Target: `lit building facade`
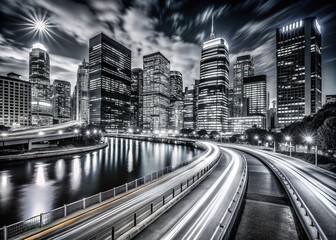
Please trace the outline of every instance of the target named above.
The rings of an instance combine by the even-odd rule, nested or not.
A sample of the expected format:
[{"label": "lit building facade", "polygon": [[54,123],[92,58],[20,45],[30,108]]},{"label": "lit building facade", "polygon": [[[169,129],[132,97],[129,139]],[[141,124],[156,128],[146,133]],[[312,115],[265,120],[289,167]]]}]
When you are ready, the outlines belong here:
[{"label": "lit building facade", "polygon": [[259,115],[255,115],[257,116],[236,117],[229,118],[229,132],[233,134],[243,134],[245,130],[246,130],[253,127],[264,129],[266,129],[266,120],[265,116]]},{"label": "lit building facade", "polygon": [[304,116],[316,113],[322,107],[322,84],[321,61],[321,28],[314,16],[296,21],[281,27],[276,30],[276,56],[277,76],[278,122],[280,128],[293,122],[302,120]]},{"label": "lit building facade", "polygon": [[175,100],[177,101],[172,101],[170,105],[170,119],[169,128],[173,130],[181,130],[183,127],[184,114],[183,112],[184,102],[181,100]]},{"label": "lit building facade", "polygon": [[45,47],[39,43],[35,43],[29,54],[29,81],[32,83],[31,88],[32,105],[31,107],[32,121],[32,125],[37,126],[45,126],[53,124],[52,101],[51,103],[52,92],[50,84],[50,62],[49,55]]},{"label": "lit building facade", "polygon": [[207,130],[209,132],[213,131],[224,132],[228,131],[228,99],[229,77],[229,48],[225,39],[221,37],[217,38],[216,39],[212,31],[210,38],[212,39],[203,43],[200,66],[200,76],[198,100],[197,119],[197,126],[198,130],[203,129]]},{"label": "lit building facade", "polygon": [[326,95],[326,105],[328,103],[332,103],[336,102],[336,95]]},{"label": "lit building facade", "polygon": [[163,55],[159,52],[155,52],[157,53],[150,54],[143,57],[143,128],[147,130],[151,130],[168,129],[169,125],[170,94],[170,61]]},{"label": "lit building facade", "polygon": [[245,105],[247,106],[247,115],[254,115],[261,114],[265,116],[266,116],[267,100],[267,88],[266,75],[257,75],[255,76],[247,77],[243,78],[243,99],[246,99]]},{"label": "lit building facade", "polygon": [[183,86],[182,73],[178,71],[170,71],[170,89],[171,93],[170,97],[171,101],[182,100],[183,94]]},{"label": "lit building facade", "polygon": [[191,87],[186,87],[185,90],[183,104],[183,128],[188,129],[195,129],[196,116],[195,109],[195,96],[196,98],[195,91],[195,86],[193,85],[189,86]]},{"label": "lit building facade", "polygon": [[59,80],[55,79],[53,83],[53,98],[52,96],[53,104],[53,110],[54,122],[55,124],[70,121],[71,119],[71,86],[70,82],[62,80]]},{"label": "lit building facade", "polygon": [[75,112],[76,118],[74,119],[88,123],[89,121],[89,63],[85,61],[85,58],[82,63],[79,65],[77,73],[77,82],[75,88],[75,105],[73,111]]},{"label": "lit building facade", "polygon": [[0,75],[0,125],[3,125],[7,127],[12,127],[27,126],[31,125],[31,83],[27,81],[22,80],[20,75],[14,73],[10,73],[6,75]]},{"label": "lit building facade", "polygon": [[132,68],[131,89],[131,96],[130,115],[131,113],[130,124],[131,128],[142,128],[143,126],[143,118],[142,113],[143,109],[142,105],[143,105],[142,101],[143,95],[143,70],[140,68],[134,68],[133,70]]},{"label": "lit building facade", "polygon": [[129,111],[130,107],[131,83],[131,51],[121,44],[102,33],[90,39],[89,44],[89,101],[90,115],[89,119],[90,123],[97,125],[101,125],[105,127],[108,132],[126,132],[130,125],[130,115]]},{"label": "lit building facade", "polygon": [[233,102],[232,111],[233,117],[239,117],[243,116],[243,78],[254,75],[254,68],[253,57],[252,59],[250,55],[243,55],[245,56],[241,56],[237,57],[236,63],[235,63],[233,68],[234,72],[233,75],[233,89],[232,104]]}]

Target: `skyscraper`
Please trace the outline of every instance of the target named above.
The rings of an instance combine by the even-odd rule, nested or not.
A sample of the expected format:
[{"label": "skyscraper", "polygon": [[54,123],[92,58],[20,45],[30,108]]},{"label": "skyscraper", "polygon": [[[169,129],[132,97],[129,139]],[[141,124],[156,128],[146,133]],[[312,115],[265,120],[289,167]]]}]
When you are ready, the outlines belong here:
[{"label": "skyscraper", "polygon": [[171,102],[170,107],[169,125],[170,129],[177,130],[181,130],[183,127],[183,123],[184,117],[183,110],[184,104],[183,100],[177,100]]},{"label": "skyscraper", "polygon": [[143,92],[143,70],[140,68],[134,68],[133,70],[132,68],[131,89],[131,101],[130,110],[131,114],[130,123],[131,128],[142,128],[143,125],[142,120],[142,115],[143,107],[142,109],[143,102],[142,104]]},{"label": "skyscraper", "polygon": [[59,80],[55,79],[53,83],[53,110],[54,122],[55,124],[70,121],[71,117],[71,86],[70,82],[62,80]]},{"label": "skyscraper", "polygon": [[243,93],[242,89],[243,83],[243,79],[244,77],[253,76],[254,74],[254,68],[253,57],[252,59],[250,55],[246,55],[242,56],[238,56],[235,65],[234,63],[233,84],[233,99],[232,97],[233,105],[233,117],[241,117],[243,114]]},{"label": "skyscraper", "polygon": [[247,99],[245,104],[247,107],[247,115],[262,115],[266,116],[267,96],[266,91],[267,93],[267,90],[266,75],[258,75],[254,76],[248,77],[243,78],[243,99]]},{"label": "skyscraper", "polygon": [[321,28],[315,16],[296,21],[276,29],[276,55],[277,75],[278,121],[280,128],[293,122],[301,120],[306,115],[314,114],[321,108],[322,102],[322,88],[321,65]]},{"label": "skyscraper", "polygon": [[8,127],[12,127],[27,126],[31,125],[31,83],[22,79],[20,75],[13,73],[9,73],[6,75],[0,75],[0,124]]},{"label": "skyscraper", "polygon": [[171,93],[170,97],[171,101],[180,100],[182,100],[183,88],[183,86],[182,73],[178,71],[170,71],[170,89]]},{"label": "skyscraper", "polygon": [[77,81],[75,89],[75,104],[76,102],[75,107],[77,108],[74,109],[76,116],[76,120],[84,121],[84,122],[88,123],[89,121],[89,63],[85,61],[85,58],[82,63],[79,65],[77,73]]},{"label": "skyscraper", "polygon": [[32,97],[32,105],[31,109],[32,113],[32,125],[42,126],[49,125],[53,124],[53,120],[51,99],[52,93],[50,85],[50,64],[49,55],[45,47],[39,43],[35,43],[29,54],[29,81],[33,84],[31,85]]},{"label": "skyscraper", "polygon": [[196,115],[195,112],[195,86],[193,85],[189,86],[191,87],[186,87],[185,90],[183,105],[183,128],[188,129],[194,129],[196,120],[195,115]]},{"label": "skyscraper", "polygon": [[200,66],[200,76],[198,100],[197,123],[198,129],[204,129],[208,131],[215,131],[224,132],[228,130],[228,99],[229,77],[229,47],[225,39],[221,37],[216,38],[212,29],[210,37],[210,40],[203,43]]},{"label": "skyscraper", "polygon": [[143,115],[143,125],[144,129],[150,130],[167,129],[169,125],[170,92],[170,61],[163,55],[159,52],[155,52],[157,53],[150,54],[143,57]]},{"label": "skyscraper", "polygon": [[90,123],[104,126],[110,132],[126,131],[130,123],[130,116],[129,112],[130,106],[131,84],[131,51],[127,48],[111,38],[102,33],[90,39],[89,44],[89,91]]}]

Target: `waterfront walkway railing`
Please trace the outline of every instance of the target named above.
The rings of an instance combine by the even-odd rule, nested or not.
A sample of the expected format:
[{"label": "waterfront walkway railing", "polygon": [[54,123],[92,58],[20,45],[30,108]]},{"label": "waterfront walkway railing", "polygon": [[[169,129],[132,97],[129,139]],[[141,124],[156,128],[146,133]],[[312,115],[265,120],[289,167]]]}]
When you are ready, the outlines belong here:
[{"label": "waterfront walkway railing", "polygon": [[[190,160],[182,163],[175,166],[169,166],[161,170],[152,173],[124,184],[103,192],[100,192],[92,196],[84,198],[75,202],[70,203],[58,208],[52,210],[48,212],[42,213],[25,220],[8,225],[0,228],[0,240],[6,240],[16,238],[26,234],[31,231],[50,225],[60,219],[65,218],[71,214],[87,209],[87,208],[111,199],[117,196],[125,193],[131,190],[140,186],[148,183],[166,174],[170,173],[187,165],[203,155],[208,151],[204,151],[203,153],[194,157]],[[203,144],[195,144],[195,147],[200,148],[204,150],[208,150]]]}]

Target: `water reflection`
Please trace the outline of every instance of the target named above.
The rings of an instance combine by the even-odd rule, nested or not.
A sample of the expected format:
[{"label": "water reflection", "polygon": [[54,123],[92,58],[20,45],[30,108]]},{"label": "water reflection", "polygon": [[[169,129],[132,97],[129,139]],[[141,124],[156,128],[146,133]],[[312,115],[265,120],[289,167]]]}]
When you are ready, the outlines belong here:
[{"label": "water reflection", "polygon": [[25,219],[64,205],[65,203],[69,203],[109,189],[148,174],[162,169],[170,165],[176,165],[182,162],[187,161],[195,155],[200,153],[200,151],[184,146],[155,143],[124,139],[108,138],[109,147],[90,153],[77,154],[76,156],[67,156],[51,159],[42,159],[31,161],[7,164],[0,165],[0,226],[6,225],[20,220]]}]

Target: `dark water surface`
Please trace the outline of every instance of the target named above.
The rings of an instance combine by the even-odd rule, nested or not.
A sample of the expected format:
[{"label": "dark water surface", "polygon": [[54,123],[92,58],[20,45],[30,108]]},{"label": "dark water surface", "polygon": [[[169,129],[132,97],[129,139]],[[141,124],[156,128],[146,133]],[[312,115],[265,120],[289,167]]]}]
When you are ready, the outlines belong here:
[{"label": "dark water surface", "polygon": [[171,165],[175,165],[189,160],[194,156],[200,154],[201,150],[184,146],[160,143],[155,143],[128,139],[108,138],[109,144],[107,148],[88,153],[83,153],[78,155],[41,159],[30,161],[5,164],[0,164],[0,226],[7,225],[39,214],[75,201],[112,188],[159,170]]}]

